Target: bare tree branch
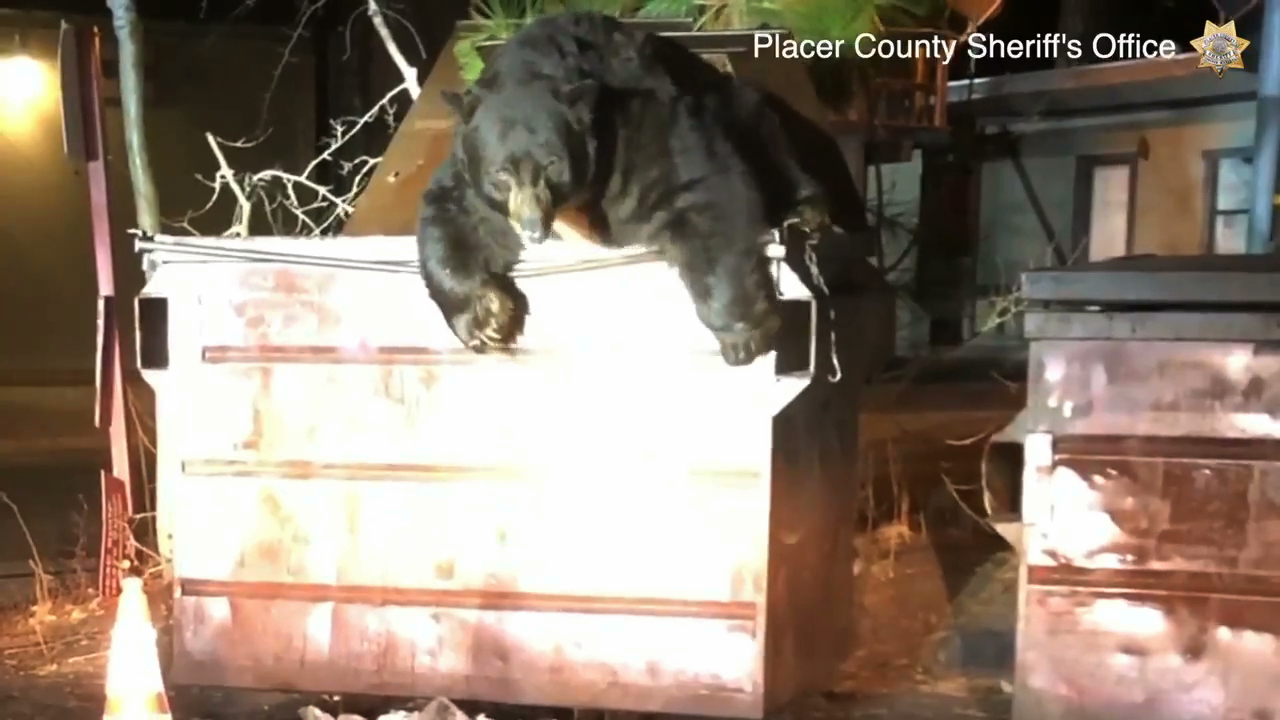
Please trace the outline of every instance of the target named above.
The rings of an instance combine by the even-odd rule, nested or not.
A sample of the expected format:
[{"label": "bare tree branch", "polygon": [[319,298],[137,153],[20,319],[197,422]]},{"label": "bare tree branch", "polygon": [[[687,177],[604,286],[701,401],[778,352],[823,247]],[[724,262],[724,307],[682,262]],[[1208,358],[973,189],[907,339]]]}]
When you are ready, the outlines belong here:
[{"label": "bare tree branch", "polygon": [[236,178],[234,172],[230,167],[220,147],[217,139],[210,133],[205,133],[206,140],[218,163],[219,169],[216,176],[215,199],[218,191],[224,184],[229,187],[236,198],[238,205],[232,227],[224,234],[234,236],[245,237],[249,235],[249,226],[252,209],[252,205]]},{"label": "bare tree branch", "polygon": [[259,132],[264,132],[269,113],[270,104],[275,90],[292,55],[294,48],[305,33],[307,23],[311,16],[323,7],[325,0],[317,0],[304,4],[289,40],[282,54],[281,59],[273,71],[271,81],[264,95],[259,120]]},{"label": "bare tree branch", "polygon": [[417,71],[406,59],[392,35],[382,11],[376,0],[368,0],[367,11],[371,21],[375,29],[404,80],[403,87],[415,101],[419,97],[421,85]]},{"label": "bare tree branch", "polygon": [[[198,235],[193,223],[215,207],[224,190],[232,194],[235,204],[231,225],[222,234],[242,237],[254,234],[253,225],[267,225],[274,234],[321,236],[334,233],[353,211],[355,200],[380,162],[380,157],[363,156],[355,158],[343,157],[342,149],[356,136],[372,124],[385,121],[393,130],[398,123],[396,101],[402,91],[416,100],[421,90],[417,70],[406,58],[392,36],[387,21],[387,12],[374,0],[366,0],[365,11],[403,80],[362,115],[333,120],[318,154],[294,173],[279,167],[247,172],[234,170],[234,151],[257,145],[267,135],[266,131],[253,139],[227,140],[206,132],[206,140],[217,164],[217,170],[211,178],[196,176],[199,181],[211,188],[213,194],[205,206],[177,219],[165,220],[166,224]],[[271,88],[276,86],[291,52],[304,32],[304,26],[326,0],[309,0],[301,12],[281,62],[272,73]],[[342,181],[331,187],[319,179],[325,169],[334,169]]]}]

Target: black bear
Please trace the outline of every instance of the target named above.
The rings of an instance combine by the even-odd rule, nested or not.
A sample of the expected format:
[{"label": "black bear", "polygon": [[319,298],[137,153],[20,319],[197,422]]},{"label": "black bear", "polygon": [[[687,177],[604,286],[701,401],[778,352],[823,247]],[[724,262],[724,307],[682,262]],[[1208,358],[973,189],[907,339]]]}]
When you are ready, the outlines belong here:
[{"label": "black bear", "polygon": [[528,304],[508,275],[519,259],[524,240],[542,236],[560,207],[584,207],[597,236],[607,245],[639,245],[659,249],[678,270],[693,299],[699,319],[716,335],[726,363],[743,366],[771,349],[778,322],[775,291],[759,244],[771,227],[767,204],[746,162],[739,156],[723,128],[740,111],[733,98],[714,94],[668,97],[653,91],[613,89],[585,81],[554,93],[535,86],[512,87],[477,104],[466,132],[456,133],[453,152],[425,192],[418,238],[422,273],[431,295],[464,345],[477,351],[510,346],[520,332]]},{"label": "black bear", "polygon": [[796,161],[790,145],[798,112],[720,72],[674,41],[633,31],[608,16],[574,13],[537,20],[502,47],[475,86],[463,95],[445,95],[461,120],[450,159],[437,173],[423,200],[419,239],[423,277],[432,296],[465,346],[478,351],[511,346],[519,334],[528,305],[508,275],[519,258],[521,242],[545,239],[557,210],[575,206],[587,209],[598,233],[608,244],[657,246],[677,266],[695,302],[699,318],[717,335],[726,362],[743,366],[770,349],[778,325],[772,284],[758,244],[765,231],[793,218],[814,226],[826,221],[822,192]]}]

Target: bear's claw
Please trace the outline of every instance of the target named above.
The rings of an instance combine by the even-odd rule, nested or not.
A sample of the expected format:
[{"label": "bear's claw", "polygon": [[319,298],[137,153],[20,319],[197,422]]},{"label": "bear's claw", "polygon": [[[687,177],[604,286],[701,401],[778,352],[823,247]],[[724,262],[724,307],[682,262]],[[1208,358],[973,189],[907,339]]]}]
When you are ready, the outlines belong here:
[{"label": "bear's claw", "polygon": [[761,356],[773,350],[777,332],[780,326],[780,319],[772,314],[764,324],[754,329],[714,333],[720,345],[721,356],[729,366],[738,367],[749,365]]},{"label": "bear's claw", "polygon": [[520,315],[517,302],[504,291],[492,283],[486,282],[473,301],[471,307],[454,320],[454,329],[459,338],[468,349],[479,353],[508,348],[514,345],[521,331]]},{"label": "bear's claw", "polygon": [[795,224],[807,232],[814,233],[831,226],[831,219],[825,203],[820,196],[810,196],[799,201],[786,220],[788,224]]}]

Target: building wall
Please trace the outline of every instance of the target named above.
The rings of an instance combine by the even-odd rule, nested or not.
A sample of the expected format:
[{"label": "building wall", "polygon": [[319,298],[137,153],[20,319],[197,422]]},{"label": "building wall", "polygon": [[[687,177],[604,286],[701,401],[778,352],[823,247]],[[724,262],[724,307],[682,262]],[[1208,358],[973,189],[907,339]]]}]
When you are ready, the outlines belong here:
[{"label": "building wall", "polygon": [[[1046,203],[1069,222],[1073,200],[1072,191],[1075,174],[1074,160],[1077,156],[1135,152],[1144,144],[1148,155],[1138,163],[1133,250],[1137,253],[1176,254],[1197,254],[1205,251],[1205,151],[1253,145],[1255,104],[1237,103],[1208,108],[1131,116],[1122,120],[1088,126],[1048,128],[1021,133],[1024,156],[1043,163],[1031,172],[1036,184],[1044,184]],[[1016,257],[1020,243],[995,210],[1026,216],[1032,212],[1025,198],[1019,208],[1001,204],[995,193],[988,193],[984,182],[983,224],[1000,241],[991,247],[991,258]]]},{"label": "building wall", "polygon": [[924,312],[911,298],[912,286],[915,270],[914,233],[918,220],[918,192],[921,176],[920,156],[918,150],[911,162],[881,166],[879,176],[884,192],[878,191],[877,174],[874,168],[868,168],[865,186],[871,224],[877,222],[875,209],[878,203],[883,206],[883,226],[881,238],[887,279],[898,291],[895,307],[896,355],[901,356],[913,356],[928,350],[928,320]]},{"label": "building wall", "polygon": [[[0,266],[0,385],[57,382],[57,377],[92,378],[96,321],[96,289],[85,173],[65,158],[62,142],[57,73],[57,23],[35,16],[0,29],[0,38],[19,37],[22,52],[38,61],[43,70],[41,94],[26,108],[0,107],[0,213],[0,241],[5,261]],[[198,176],[212,178],[218,168],[203,133],[236,140],[266,136],[251,148],[227,150],[229,162],[238,170],[299,167],[314,153],[313,61],[298,49],[282,67],[268,103],[273,71],[284,55],[287,33],[253,28],[186,28],[156,25],[145,28],[148,87],[146,102],[147,141],[163,217],[177,219],[208,204],[212,191]],[[106,113],[117,283],[120,295],[131,299],[142,286],[143,277],[126,230],[135,224],[118,100],[109,104]],[[227,230],[235,204],[226,196],[191,224],[197,232],[215,234]],[[103,31],[104,56],[115,57],[110,26]],[[16,23],[17,14],[4,17]]]},{"label": "building wall", "polygon": [[[1020,271],[1030,267],[1052,264],[1052,247],[1029,194],[1012,162],[1004,160],[985,163],[982,168],[979,253],[976,269],[979,286],[1017,284]],[[1024,150],[1023,166],[1054,235],[1054,242],[1068,239],[1071,233],[1076,159],[1074,155],[1038,156]]]},{"label": "building wall", "polygon": [[[1204,151],[1249,146],[1253,144],[1254,104],[1239,103],[1194,110],[1170,111],[1069,123],[1038,123],[1009,128],[1019,136],[1022,161],[1055,238],[1072,247],[1078,157],[1144,151],[1147,157],[1138,163],[1135,187],[1133,249],[1134,253],[1195,254],[1207,251]],[[981,233],[976,282],[979,288],[1016,285],[1023,270],[1053,264],[1052,249],[1026,189],[1011,160],[985,162],[982,169]],[[918,155],[912,162],[883,167],[886,206],[906,215],[918,207],[920,160]],[[990,303],[977,303],[975,330],[989,325]],[[993,334],[1017,337],[1016,322]]]}]

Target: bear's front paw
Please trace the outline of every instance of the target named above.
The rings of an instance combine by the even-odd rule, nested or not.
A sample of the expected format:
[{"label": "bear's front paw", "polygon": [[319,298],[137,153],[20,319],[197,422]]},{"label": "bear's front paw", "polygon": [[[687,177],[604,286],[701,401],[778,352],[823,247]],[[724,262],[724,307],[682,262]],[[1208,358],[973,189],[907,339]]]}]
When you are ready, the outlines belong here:
[{"label": "bear's front paw", "polygon": [[490,281],[486,281],[474,298],[469,308],[455,317],[451,324],[456,335],[468,349],[478,353],[511,348],[523,330],[524,313],[521,308],[522,303],[507,291]]},{"label": "bear's front paw", "polygon": [[719,343],[722,357],[729,366],[736,367],[749,365],[759,357],[773,350],[780,321],[776,315],[771,315],[765,323],[756,328],[714,333]]},{"label": "bear's front paw", "polygon": [[831,221],[828,209],[824,199],[821,195],[810,195],[799,200],[787,218],[786,224],[793,224],[810,233],[816,233],[830,226]]}]

